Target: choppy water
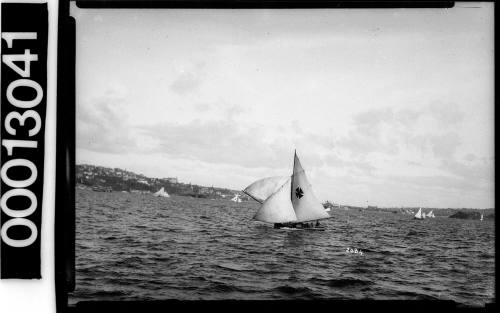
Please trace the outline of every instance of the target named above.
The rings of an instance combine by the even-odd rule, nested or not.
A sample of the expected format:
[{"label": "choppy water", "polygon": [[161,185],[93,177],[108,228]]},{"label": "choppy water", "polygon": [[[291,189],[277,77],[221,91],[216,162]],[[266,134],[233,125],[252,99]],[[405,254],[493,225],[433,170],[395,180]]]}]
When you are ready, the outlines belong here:
[{"label": "choppy water", "polygon": [[[185,197],[157,198],[152,196],[116,192],[110,193],[76,190],[76,290],[70,297],[70,304],[81,300],[252,299],[435,299],[450,300],[469,305],[483,305],[494,300],[494,221],[459,220],[441,217],[419,221],[408,215],[350,210],[331,211],[333,218],[322,223],[327,226],[327,231],[279,230],[251,220],[259,205],[255,202],[237,203],[225,200],[194,199]],[[360,248],[364,255],[345,252],[347,248]]]}]

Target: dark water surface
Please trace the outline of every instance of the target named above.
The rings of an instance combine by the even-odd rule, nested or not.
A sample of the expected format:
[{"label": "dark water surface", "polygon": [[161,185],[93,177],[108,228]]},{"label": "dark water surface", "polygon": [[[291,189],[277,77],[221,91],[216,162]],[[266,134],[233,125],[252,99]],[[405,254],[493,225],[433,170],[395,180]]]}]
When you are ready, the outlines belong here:
[{"label": "dark water surface", "polygon": [[[108,193],[76,189],[76,290],[70,297],[70,304],[81,300],[254,299],[435,299],[450,300],[469,305],[481,305],[494,299],[494,221],[461,220],[439,217],[433,219],[415,220],[409,215],[351,210],[331,211],[333,218],[325,221],[327,231],[277,230],[268,225],[250,220],[260,205],[255,202],[236,203],[226,200],[197,199],[185,197],[157,198],[152,196],[117,192]],[[363,255],[345,252],[347,248],[362,249]]]}]

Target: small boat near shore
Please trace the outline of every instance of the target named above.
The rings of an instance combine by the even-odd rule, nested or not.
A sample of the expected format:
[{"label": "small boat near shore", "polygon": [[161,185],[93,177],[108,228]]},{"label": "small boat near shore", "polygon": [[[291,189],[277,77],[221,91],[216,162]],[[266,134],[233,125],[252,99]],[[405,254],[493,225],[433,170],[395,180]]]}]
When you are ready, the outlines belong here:
[{"label": "small boat near shore", "polygon": [[242,201],[242,199],[241,199],[239,194],[235,194],[235,196],[230,200],[234,202],[241,203]]},{"label": "small boat near shore", "polygon": [[164,189],[164,187],[163,187],[155,193],[153,195],[156,197],[162,197],[169,198],[170,196]]}]

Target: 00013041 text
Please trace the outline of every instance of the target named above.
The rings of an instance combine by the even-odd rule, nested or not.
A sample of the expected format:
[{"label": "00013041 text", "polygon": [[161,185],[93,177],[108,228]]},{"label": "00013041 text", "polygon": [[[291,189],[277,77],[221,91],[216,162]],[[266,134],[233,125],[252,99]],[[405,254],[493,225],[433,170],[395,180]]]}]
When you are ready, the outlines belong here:
[{"label": "00013041 text", "polygon": [[[6,149],[7,155],[10,159],[2,165],[0,172],[2,183],[12,188],[3,194],[0,201],[2,211],[11,218],[2,225],[1,236],[4,243],[12,247],[26,247],[34,243],[38,236],[37,226],[29,218],[36,210],[38,206],[37,197],[33,191],[29,189],[36,180],[39,172],[34,162],[25,158],[17,157],[16,152],[20,149],[38,149],[38,141],[30,139],[39,133],[42,128],[42,119],[40,115],[34,108],[41,103],[44,96],[44,91],[41,85],[31,78],[31,62],[38,62],[38,55],[31,53],[30,49],[25,49],[23,54],[2,54],[2,62],[19,75],[18,79],[11,81],[6,88],[6,97],[9,104],[1,108],[8,110],[3,125],[7,134],[13,137],[7,138],[2,138],[2,147]],[[8,49],[12,48],[17,42],[30,40],[37,41],[37,32],[4,32],[2,37]],[[14,239],[9,237],[8,230],[16,226],[29,228],[30,234],[28,238],[22,239]],[[29,206],[24,209],[14,209],[9,207],[8,200],[15,196],[29,199]],[[18,179],[9,177],[9,170],[23,167],[29,170],[28,178]],[[15,94],[30,95],[31,99],[18,99]],[[25,128],[25,133],[18,132],[19,128]]]}]

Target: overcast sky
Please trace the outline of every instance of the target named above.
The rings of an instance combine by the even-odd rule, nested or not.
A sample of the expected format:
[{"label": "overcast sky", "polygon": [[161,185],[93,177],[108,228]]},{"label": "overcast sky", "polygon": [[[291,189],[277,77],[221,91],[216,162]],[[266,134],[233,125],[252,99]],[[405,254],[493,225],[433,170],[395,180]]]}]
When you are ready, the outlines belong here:
[{"label": "overcast sky", "polygon": [[152,177],[178,177],[181,182],[241,189],[261,177],[291,174],[295,148],[319,199],[354,205],[458,207],[494,207],[494,201],[494,87],[493,3],[461,3],[453,9],[317,10],[95,10],[71,8],[77,22],[77,162],[123,168]]}]

